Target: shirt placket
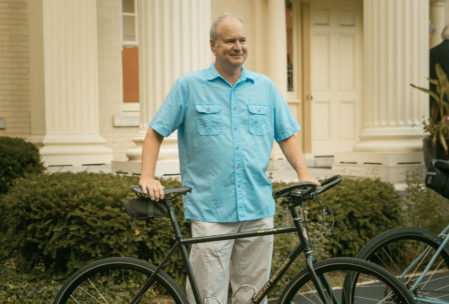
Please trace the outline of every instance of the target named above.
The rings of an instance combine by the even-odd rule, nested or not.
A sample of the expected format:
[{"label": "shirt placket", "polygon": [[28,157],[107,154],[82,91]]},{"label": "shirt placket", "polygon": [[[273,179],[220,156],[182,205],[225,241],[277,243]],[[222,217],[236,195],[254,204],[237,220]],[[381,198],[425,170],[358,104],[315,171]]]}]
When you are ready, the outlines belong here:
[{"label": "shirt placket", "polygon": [[238,101],[236,90],[237,85],[231,88],[231,127],[233,144],[234,154],[234,170],[235,184],[234,184],[236,196],[237,217],[239,220],[245,216],[244,213],[242,183],[242,153],[240,127],[241,127],[239,114]]}]

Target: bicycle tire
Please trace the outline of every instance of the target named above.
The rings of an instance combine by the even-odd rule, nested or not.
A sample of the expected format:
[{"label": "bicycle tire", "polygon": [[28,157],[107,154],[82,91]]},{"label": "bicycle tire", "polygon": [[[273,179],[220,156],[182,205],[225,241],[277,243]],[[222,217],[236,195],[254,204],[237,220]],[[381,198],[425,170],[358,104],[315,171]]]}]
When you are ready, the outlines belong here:
[{"label": "bicycle tire", "polygon": [[[140,288],[148,277],[155,272],[156,266],[144,261],[132,258],[118,257],[107,258],[94,262],[83,267],[73,274],[66,282],[59,291],[53,303],[54,304],[85,303],[130,303]],[[155,281],[146,292],[140,303],[144,304],[151,303],[172,303],[183,304],[188,303],[184,294],[179,286],[167,273],[160,271],[155,277]]]},{"label": "bicycle tire", "polygon": [[[410,227],[404,228],[397,228],[389,230],[377,236],[365,245],[359,252],[356,257],[370,261],[383,267],[400,279],[403,284],[409,288],[414,285],[417,280],[418,276],[422,272],[437,249],[440,245],[441,241],[439,237],[433,233],[423,229]],[[413,295],[418,302],[421,297],[430,297],[445,301],[449,303],[449,284],[442,284],[442,282],[449,282],[449,250],[445,247],[437,258],[422,282],[413,291]],[[415,267],[411,268],[407,273],[403,272],[410,263],[418,258],[419,254],[425,250],[425,248],[429,248],[429,250]]]},{"label": "bicycle tire", "polygon": [[[385,270],[378,266],[364,260],[353,258],[332,258],[314,263],[314,269],[322,284],[328,284],[332,289],[332,293],[327,292],[327,295],[333,295],[331,302],[335,304],[342,303],[348,304],[387,303],[415,303],[412,296],[404,286],[393,276]],[[303,270],[291,281],[282,293],[279,303],[287,304],[294,303],[324,303],[318,295],[315,286],[311,280],[311,276],[307,270]],[[358,281],[355,288],[348,292],[343,286],[346,276],[355,274],[356,272]]]}]

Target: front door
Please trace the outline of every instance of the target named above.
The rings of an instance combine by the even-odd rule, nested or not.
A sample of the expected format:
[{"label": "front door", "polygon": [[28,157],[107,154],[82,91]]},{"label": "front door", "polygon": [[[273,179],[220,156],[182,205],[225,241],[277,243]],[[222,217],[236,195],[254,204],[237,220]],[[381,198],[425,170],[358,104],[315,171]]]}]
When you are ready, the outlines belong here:
[{"label": "front door", "polygon": [[336,152],[352,151],[352,147],[358,138],[360,128],[362,79],[362,71],[361,50],[362,46],[361,35],[362,0],[311,0],[310,5],[310,73],[311,99],[310,103],[311,127],[311,153],[315,156],[332,155]]}]

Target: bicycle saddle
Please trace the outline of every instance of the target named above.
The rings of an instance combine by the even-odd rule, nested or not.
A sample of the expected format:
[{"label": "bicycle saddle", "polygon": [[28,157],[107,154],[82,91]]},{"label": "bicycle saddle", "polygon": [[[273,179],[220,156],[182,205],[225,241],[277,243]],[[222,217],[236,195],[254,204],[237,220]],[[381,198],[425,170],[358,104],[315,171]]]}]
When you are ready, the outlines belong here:
[{"label": "bicycle saddle", "polygon": [[[180,195],[184,195],[187,193],[192,191],[192,188],[164,188],[164,197],[166,197],[169,199]],[[143,193],[143,191],[140,185],[133,185],[129,187],[141,197],[149,199],[149,198],[148,194]]]},{"label": "bicycle saddle", "polygon": [[[158,202],[152,201],[146,193],[145,195],[139,185],[133,185],[129,187],[140,197],[136,199],[131,199],[124,202],[125,207],[129,215],[134,219],[141,220],[145,219],[154,218],[168,217],[169,215],[166,205],[163,201]],[[170,188],[168,189],[164,189],[164,200],[168,200],[172,199],[177,196],[185,194],[191,192],[192,188]]]}]

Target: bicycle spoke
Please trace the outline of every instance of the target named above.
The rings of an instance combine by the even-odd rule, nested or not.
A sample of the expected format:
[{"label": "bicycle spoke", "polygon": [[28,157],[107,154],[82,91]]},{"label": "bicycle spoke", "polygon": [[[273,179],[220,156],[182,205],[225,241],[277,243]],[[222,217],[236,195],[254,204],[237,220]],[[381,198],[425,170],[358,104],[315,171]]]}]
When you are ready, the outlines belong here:
[{"label": "bicycle spoke", "polygon": [[375,263],[383,267],[400,279],[403,284],[409,288],[416,297],[420,298],[425,297],[449,301],[449,255],[443,251],[436,259],[425,274],[423,273],[438,249],[440,242],[437,236],[424,230],[417,228],[398,228],[386,232],[380,235],[364,246],[357,256]]},{"label": "bicycle spoke", "polygon": [[[66,285],[58,295],[55,303],[62,304],[68,303],[85,304],[119,304],[130,303],[134,298],[142,287],[148,277],[152,274],[156,267],[145,262],[129,258],[108,258],[91,264],[94,266],[88,265],[73,275],[73,279],[69,280]],[[169,304],[176,303],[178,304],[185,303],[185,297],[180,289],[173,280],[166,274],[162,272],[154,277],[155,279],[153,283],[145,292],[139,303],[144,304],[164,303]]]}]

